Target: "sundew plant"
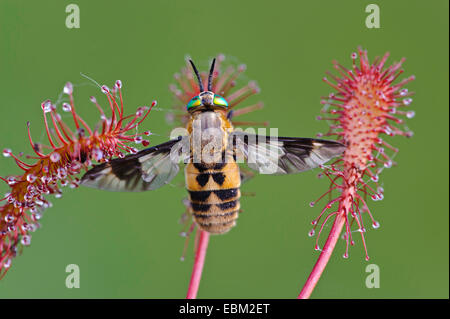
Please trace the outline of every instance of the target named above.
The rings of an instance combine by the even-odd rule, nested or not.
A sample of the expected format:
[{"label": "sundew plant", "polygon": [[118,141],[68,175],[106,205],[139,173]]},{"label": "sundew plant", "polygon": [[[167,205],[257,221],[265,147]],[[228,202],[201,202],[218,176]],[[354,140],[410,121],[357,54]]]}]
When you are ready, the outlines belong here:
[{"label": "sundew plant", "polygon": [[[320,207],[319,215],[312,221],[312,228],[308,235],[316,237],[315,248],[319,256],[298,298],[310,297],[333,252],[341,249],[337,244],[342,238],[342,256],[347,259],[350,255],[349,248],[358,240],[362,242],[367,261],[369,257],[365,236],[368,227],[380,228],[380,221],[374,217],[375,203],[384,199],[384,191],[380,183],[381,172],[396,165],[394,158],[398,150],[390,144],[391,137],[398,136],[411,137],[412,133],[405,125],[405,120],[414,117],[414,112],[408,109],[412,101],[412,94],[405,86],[415,76],[403,77],[403,59],[387,67],[388,53],[369,61],[368,52],[360,48],[351,54],[352,64],[346,67],[334,61],[335,73],[329,73],[323,80],[333,88],[334,92],[320,100],[323,106],[319,119],[329,122],[329,131],[317,136],[335,139],[346,146],[342,155],[322,166],[319,175],[329,186],[319,198],[310,203],[311,207]],[[32,234],[39,229],[44,210],[52,206],[50,199],[61,197],[64,188],[76,188],[80,186],[81,175],[96,164],[103,163],[138,152],[137,146],[147,147],[150,143],[148,137],[152,135],[149,120],[145,121],[156,102],[137,108],[135,112],[127,116],[122,94],[122,81],[116,81],[111,89],[104,85],[98,87],[104,96],[101,102],[94,97],[89,98],[100,114],[100,122],[93,128],[77,113],[72,83],[67,83],[60,98],[54,102],[47,100],[41,103],[47,145],[37,144],[33,138],[32,123],[26,122],[30,155],[12,150],[2,144],[3,156],[10,158],[18,165],[18,172],[0,172],[0,178],[7,186],[9,190],[0,200],[0,278],[4,277],[23,248],[32,244]],[[239,88],[236,79],[246,70],[245,65],[223,67],[225,55],[219,55],[212,79],[213,90],[225,98],[229,104],[228,115],[234,126],[266,126],[266,123],[236,121],[236,117],[263,108],[262,102],[241,107],[247,98],[260,92],[259,88],[253,80]],[[188,239],[194,235],[195,252],[193,269],[187,292],[187,298],[196,298],[207,253],[208,242],[215,239],[208,232],[198,229],[187,202],[184,217],[185,228],[181,234]],[[169,86],[177,101],[167,119],[171,123],[186,125],[189,116],[184,111],[187,103],[201,91],[186,61],[186,66],[174,76],[176,83]],[[71,114],[71,124],[62,119],[61,111]],[[208,74],[200,71],[200,77],[206,87]]]}]

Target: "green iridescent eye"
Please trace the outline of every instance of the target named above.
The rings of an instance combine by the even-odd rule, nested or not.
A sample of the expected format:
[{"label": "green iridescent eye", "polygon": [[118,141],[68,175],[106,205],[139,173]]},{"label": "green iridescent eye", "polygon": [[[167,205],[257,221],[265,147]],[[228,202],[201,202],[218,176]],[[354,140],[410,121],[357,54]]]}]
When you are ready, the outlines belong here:
[{"label": "green iridescent eye", "polygon": [[186,107],[188,111],[191,108],[196,107],[201,105],[201,101],[199,97],[197,96],[196,96],[192,98],[188,103]]},{"label": "green iridescent eye", "polygon": [[221,96],[216,94],[215,96],[214,94],[213,104],[217,106],[228,107],[228,102]]}]

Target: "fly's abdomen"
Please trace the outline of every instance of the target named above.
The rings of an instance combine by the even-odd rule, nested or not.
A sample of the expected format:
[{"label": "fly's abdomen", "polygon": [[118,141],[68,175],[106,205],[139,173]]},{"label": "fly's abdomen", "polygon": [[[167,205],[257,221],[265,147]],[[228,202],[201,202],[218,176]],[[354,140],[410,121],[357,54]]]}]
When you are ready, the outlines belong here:
[{"label": "fly's abdomen", "polygon": [[238,165],[234,162],[215,164],[191,163],[187,164],[185,168],[186,186],[189,193],[189,199],[195,220],[201,229],[209,232],[218,234],[227,232],[235,225],[238,215],[240,207],[240,174]]}]

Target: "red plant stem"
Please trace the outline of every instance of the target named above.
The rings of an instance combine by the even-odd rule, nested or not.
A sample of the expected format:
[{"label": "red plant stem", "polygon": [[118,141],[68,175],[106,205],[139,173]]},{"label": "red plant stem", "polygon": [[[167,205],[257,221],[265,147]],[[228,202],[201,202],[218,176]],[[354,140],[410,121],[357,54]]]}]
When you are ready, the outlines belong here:
[{"label": "red plant stem", "polygon": [[331,230],[323,249],[314,267],[305,284],[298,297],[298,299],[305,299],[309,298],[316,285],[322,274],[330,258],[336,244],[339,238],[339,236],[345,223],[345,217],[341,214],[337,214]]},{"label": "red plant stem", "polygon": [[209,233],[200,229],[200,234],[198,244],[195,255],[195,259],[192,273],[189,285],[187,294],[186,299],[196,299],[199,286],[201,278],[207,250],[208,246],[209,238]]},{"label": "red plant stem", "polygon": [[[297,299],[308,299],[310,296],[320,278],[330,258],[338,240],[343,227],[345,224],[347,219],[347,215],[350,211],[356,191],[355,185],[350,184],[344,190],[339,203],[339,209],[325,244],[315,265]],[[349,169],[348,174],[354,178],[350,179],[354,182],[357,178],[352,175],[352,171]]]}]

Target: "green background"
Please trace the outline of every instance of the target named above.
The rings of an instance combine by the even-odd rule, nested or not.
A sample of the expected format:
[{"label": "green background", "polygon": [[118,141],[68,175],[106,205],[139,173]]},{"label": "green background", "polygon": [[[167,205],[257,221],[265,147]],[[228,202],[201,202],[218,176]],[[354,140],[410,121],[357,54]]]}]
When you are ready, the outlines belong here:
[{"label": "green background", "polygon": [[[376,1],[380,7],[381,29],[368,29],[365,25],[365,6],[375,1],[68,1],[34,1],[0,0],[0,147],[30,153],[25,122],[31,121],[34,140],[45,142],[40,103],[47,98],[56,99],[66,81],[76,84],[75,95],[78,111],[93,127],[99,116],[87,98],[93,94],[105,104],[102,94],[78,73],[86,73],[101,83],[111,85],[117,78],[123,81],[127,112],[157,99],[161,108],[169,109],[173,101],[167,87],[189,53],[204,70],[210,58],[221,52],[248,66],[244,79],[256,79],[263,91],[249,102],[264,101],[266,107],[244,119],[270,122],[283,136],[312,136],[327,129],[326,122],[314,120],[320,110],[320,97],[333,91],[321,79],[334,58],[347,66],[351,65],[350,55],[360,45],[367,49],[371,58],[390,50],[389,64],[406,56],[405,75],[414,74],[417,79],[406,87],[416,92],[412,108],[417,116],[406,123],[415,134],[412,139],[397,137],[386,139],[401,150],[397,157],[398,166],[384,171],[381,178],[385,191],[385,200],[369,204],[381,226],[378,230],[370,229],[366,235],[371,261],[365,262],[360,239],[350,251],[350,259],[343,259],[344,242],[340,241],[331,260],[312,297],[317,298],[449,298],[448,163],[448,1]],[[0,283],[0,298],[183,298],[186,293],[193,261],[192,241],[185,262],[180,261],[184,241],[178,221],[184,209],[181,200],[186,194],[181,173],[173,184],[150,193],[111,193],[90,189],[66,190],[62,199],[51,199],[55,206],[45,212],[41,229],[33,234],[32,245],[13,261],[12,269]],[[256,197],[242,198],[243,213],[234,229],[225,236],[212,236],[198,298],[295,298],[319,254],[313,250],[315,240],[307,236],[311,221],[319,212],[319,207],[311,208],[307,204],[326,190],[329,184],[316,178],[317,170],[293,176],[258,176],[243,186],[243,191],[256,193]],[[165,141],[170,128],[165,121],[165,111],[154,111],[144,125],[159,135],[151,138],[152,145]],[[71,3],[79,4],[81,14],[81,29],[67,29],[65,7]],[[67,289],[65,267],[73,262],[81,268],[81,289]],[[365,267],[372,262],[380,267],[380,289],[367,289]],[[1,176],[20,172],[11,159],[0,158]],[[2,184],[0,191],[7,192],[7,187]]]}]

